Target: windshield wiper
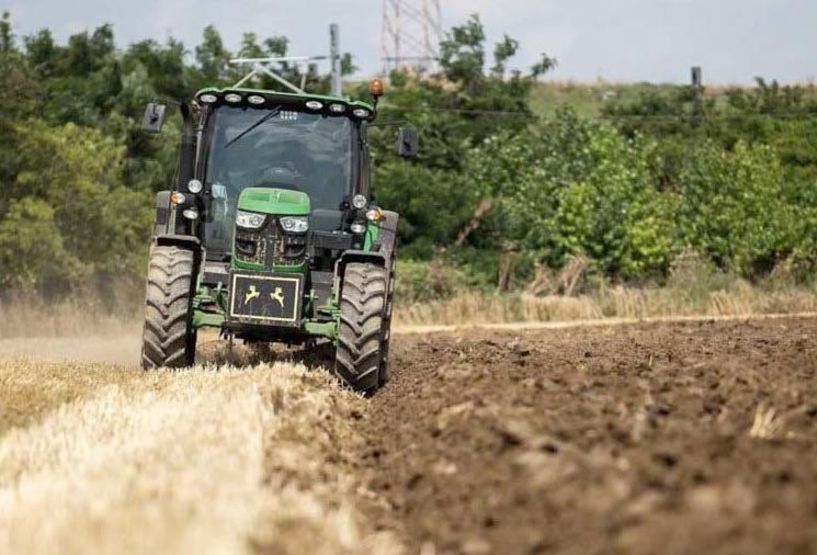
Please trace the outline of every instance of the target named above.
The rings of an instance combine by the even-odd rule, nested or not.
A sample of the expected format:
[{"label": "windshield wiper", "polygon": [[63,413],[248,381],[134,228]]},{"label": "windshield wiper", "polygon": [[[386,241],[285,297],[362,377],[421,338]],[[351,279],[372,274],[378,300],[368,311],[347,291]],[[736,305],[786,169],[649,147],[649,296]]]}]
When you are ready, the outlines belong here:
[{"label": "windshield wiper", "polygon": [[258,127],[271,119],[279,114],[281,110],[282,106],[278,106],[266,114],[257,121],[240,133],[226,144],[225,143],[224,149],[229,148],[233,144],[246,135]]}]

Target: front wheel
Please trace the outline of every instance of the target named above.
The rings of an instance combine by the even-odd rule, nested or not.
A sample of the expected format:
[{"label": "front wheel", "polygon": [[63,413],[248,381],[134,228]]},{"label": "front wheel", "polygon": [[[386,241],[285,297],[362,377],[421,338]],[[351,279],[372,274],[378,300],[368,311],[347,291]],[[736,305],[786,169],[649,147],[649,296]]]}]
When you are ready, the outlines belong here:
[{"label": "front wheel", "polygon": [[369,263],[350,263],[346,265],[341,291],[340,302],[341,313],[336,354],[335,371],[342,381],[356,391],[368,394],[374,393],[381,384],[381,364],[384,353],[384,317],[387,293],[387,278],[385,268]]},{"label": "front wheel", "polygon": [[192,306],[195,269],[195,257],[192,251],[171,246],[162,246],[154,245],[151,249],[149,261],[145,307],[145,318],[143,334],[142,365],[143,369],[152,369],[161,367],[178,368],[192,366],[195,360],[196,334],[192,324]]}]

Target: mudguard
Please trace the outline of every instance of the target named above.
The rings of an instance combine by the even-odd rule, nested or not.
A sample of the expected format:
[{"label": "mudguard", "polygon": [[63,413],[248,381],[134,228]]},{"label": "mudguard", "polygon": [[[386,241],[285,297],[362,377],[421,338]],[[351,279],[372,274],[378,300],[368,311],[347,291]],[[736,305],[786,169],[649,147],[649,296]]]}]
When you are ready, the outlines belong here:
[{"label": "mudguard", "polygon": [[175,246],[187,249],[197,253],[201,251],[201,242],[197,237],[188,235],[164,234],[155,236],[154,239],[155,243],[160,246]]},{"label": "mudguard", "polygon": [[385,255],[387,269],[392,267],[391,263],[397,247],[397,232],[399,220],[399,214],[391,211],[382,211],[383,218],[380,223],[378,238],[375,244],[375,250]]},{"label": "mudguard", "polygon": [[164,235],[168,233],[171,216],[171,210],[170,203],[171,191],[159,191],[155,197],[155,207],[156,213],[154,227],[154,236]]},{"label": "mudguard", "polygon": [[345,266],[351,262],[356,262],[371,263],[379,266],[386,267],[387,259],[385,255],[381,252],[358,250],[346,250],[335,263],[335,275],[339,277],[343,277]]}]

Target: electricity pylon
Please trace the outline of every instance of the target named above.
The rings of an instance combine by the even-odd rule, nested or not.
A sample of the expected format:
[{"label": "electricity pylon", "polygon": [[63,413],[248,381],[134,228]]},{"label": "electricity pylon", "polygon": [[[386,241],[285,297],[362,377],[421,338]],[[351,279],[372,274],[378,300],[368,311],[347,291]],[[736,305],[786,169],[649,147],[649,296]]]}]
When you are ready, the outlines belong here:
[{"label": "electricity pylon", "polygon": [[440,0],[383,0],[383,21],[381,35],[381,54],[384,70],[398,69],[409,69],[420,72],[434,71],[439,55],[439,44],[442,37],[442,22]]}]

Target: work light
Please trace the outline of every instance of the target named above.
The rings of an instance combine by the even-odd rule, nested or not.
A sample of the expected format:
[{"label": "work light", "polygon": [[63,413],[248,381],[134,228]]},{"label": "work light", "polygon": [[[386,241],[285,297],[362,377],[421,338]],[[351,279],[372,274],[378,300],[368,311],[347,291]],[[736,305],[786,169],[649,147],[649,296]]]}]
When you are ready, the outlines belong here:
[{"label": "work light", "polygon": [[255,105],[259,105],[263,104],[266,100],[263,96],[257,95],[250,95],[247,99],[247,101],[251,104]]},{"label": "work light", "polygon": [[229,103],[240,103],[242,100],[242,96],[236,93],[229,93],[224,96],[225,100]]},{"label": "work light", "polygon": [[334,104],[329,105],[329,110],[333,113],[340,114],[345,112],[347,107],[342,104],[336,103],[332,103]]},{"label": "work light", "polygon": [[218,97],[214,94],[206,93],[207,94],[203,94],[199,97],[199,101],[205,104],[212,104],[217,102],[218,101]]},{"label": "work light", "polygon": [[318,111],[322,109],[324,104],[319,101],[315,100],[310,100],[305,103],[305,106],[309,109],[314,111]]}]

